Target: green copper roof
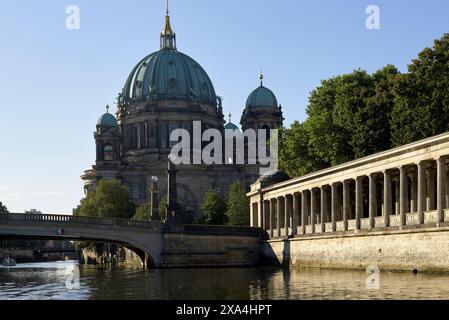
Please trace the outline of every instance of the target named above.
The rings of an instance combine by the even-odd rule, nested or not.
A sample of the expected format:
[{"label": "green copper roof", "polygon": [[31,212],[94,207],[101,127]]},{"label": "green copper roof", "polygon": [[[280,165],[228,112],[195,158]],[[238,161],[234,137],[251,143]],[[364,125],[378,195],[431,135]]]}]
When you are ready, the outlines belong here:
[{"label": "green copper roof", "polygon": [[247,100],[246,105],[247,109],[250,106],[256,108],[270,108],[274,107],[274,108],[278,107],[277,100],[273,92],[269,89],[265,87],[262,84],[250,94]]},{"label": "green copper roof", "polygon": [[224,127],[225,129],[232,130],[239,130],[239,129],[236,125],[231,122],[228,122]]},{"label": "green copper roof", "polygon": [[115,117],[112,114],[108,113],[104,113],[99,119],[97,123],[98,126],[103,126],[110,127],[117,126],[117,122]]},{"label": "green copper roof", "polygon": [[205,104],[217,106],[217,97],[212,83],[209,77],[205,71],[195,60],[171,47],[165,47],[149,55],[140,61],[132,71],[127,80],[123,90],[124,99],[138,100],[163,101],[171,100]]}]

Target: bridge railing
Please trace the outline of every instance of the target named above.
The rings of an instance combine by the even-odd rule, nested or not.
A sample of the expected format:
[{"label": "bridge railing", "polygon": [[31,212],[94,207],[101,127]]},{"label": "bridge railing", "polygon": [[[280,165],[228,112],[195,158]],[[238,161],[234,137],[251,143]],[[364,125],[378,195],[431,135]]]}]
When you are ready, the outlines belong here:
[{"label": "bridge railing", "polygon": [[41,214],[26,214],[4,213],[0,213],[0,221],[11,221],[36,222],[63,223],[67,223],[90,224],[112,226],[117,226],[134,228],[145,229],[151,229],[161,224],[157,222],[130,220],[126,219],[110,218],[87,217],[75,216],[63,215]]}]

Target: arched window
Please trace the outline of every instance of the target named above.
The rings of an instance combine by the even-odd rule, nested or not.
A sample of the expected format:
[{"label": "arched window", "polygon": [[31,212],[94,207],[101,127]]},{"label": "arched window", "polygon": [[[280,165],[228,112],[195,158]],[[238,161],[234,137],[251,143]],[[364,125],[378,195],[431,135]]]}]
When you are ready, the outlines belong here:
[{"label": "arched window", "polygon": [[114,159],[113,147],[110,145],[106,145],[104,148],[103,153],[104,151],[104,161],[113,161]]}]

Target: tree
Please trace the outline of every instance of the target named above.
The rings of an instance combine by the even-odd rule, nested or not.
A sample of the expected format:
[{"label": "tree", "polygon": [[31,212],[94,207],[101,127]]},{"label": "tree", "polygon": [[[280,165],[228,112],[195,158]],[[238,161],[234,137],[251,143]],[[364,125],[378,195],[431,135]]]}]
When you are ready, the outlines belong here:
[{"label": "tree", "polygon": [[9,212],[6,206],[2,204],[4,203],[0,202],[0,213],[7,213]]},{"label": "tree", "polygon": [[230,187],[228,192],[227,203],[227,212],[228,222],[230,225],[241,226],[249,226],[250,221],[250,217],[249,206],[250,206],[249,199],[246,195],[245,188],[243,184],[240,180],[236,180]]},{"label": "tree", "polygon": [[408,68],[408,73],[398,78],[393,90],[395,98],[394,108],[391,120],[392,134],[392,142],[394,146],[398,146],[431,136],[442,133],[449,130],[449,34],[445,34],[442,38],[435,41],[432,48],[426,48],[418,54],[418,58],[412,61]]},{"label": "tree", "polygon": [[200,208],[202,215],[199,222],[202,224],[213,225],[226,225],[228,221],[226,214],[227,207],[225,199],[216,191],[210,190],[205,193],[203,200],[200,206]]},{"label": "tree", "polygon": [[137,207],[135,215],[132,218],[132,220],[149,221],[151,220],[151,214],[152,206],[151,201],[148,201],[142,204]]},{"label": "tree", "polygon": [[295,122],[287,129],[282,130],[279,154],[280,168],[293,177],[302,175],[385,150],[391,147],[391,137],[390,120],[394,104],[394,95],[392,91],[399,72],[394,66],[389,65],[371,75],[363,70],[356,70],[352,73],[339,76],[323,81],[320,86],[311,93],[307,110],[308,118],[303,123]]},{"label": "tree", "polygon": [[129,193],[128,188],[117,180],[106,180],[102,179],[94,190],[87,194],[85,199],[81,200],[80,205],[75,211],[75,215],[84,216],[118,218],[131,218],[135,212],[135,205],[131,200]]}]

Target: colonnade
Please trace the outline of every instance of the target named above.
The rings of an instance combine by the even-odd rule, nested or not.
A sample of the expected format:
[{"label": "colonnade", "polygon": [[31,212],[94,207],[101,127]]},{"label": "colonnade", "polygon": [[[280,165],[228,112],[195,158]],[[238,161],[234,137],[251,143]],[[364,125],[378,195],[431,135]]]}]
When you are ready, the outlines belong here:
[{"label": "colonnade", "polygon": [[[435,158],[427,159],[388,168],[382,167],[380,171],[372,170],[366,174],[360,175],[358,170],[346,171],[342,180],[335,179],[335,175],[329,177],[328,181],[322,177],[310,180],[299,181],[296,185],[276,188],[260,189],[250,197],[251,201],[251,225],[265,229],[273,237],[290,236],[356,230],[381,228],[432,223],[441,223],[449,219],[449,212],[445,215],[445,209],[449,207],[449,187],[448,156],[439,156]],[[351,172],[356,174],[348,179]]]}]

